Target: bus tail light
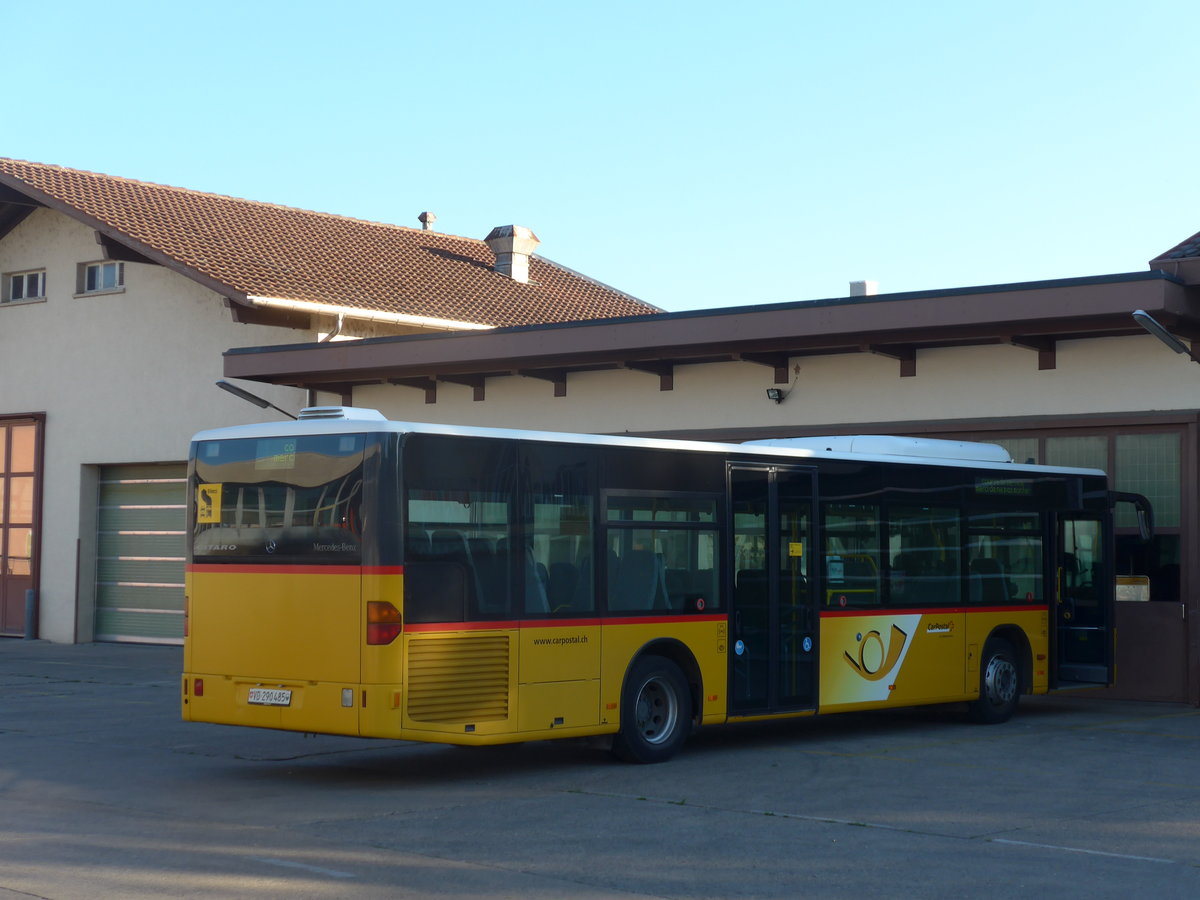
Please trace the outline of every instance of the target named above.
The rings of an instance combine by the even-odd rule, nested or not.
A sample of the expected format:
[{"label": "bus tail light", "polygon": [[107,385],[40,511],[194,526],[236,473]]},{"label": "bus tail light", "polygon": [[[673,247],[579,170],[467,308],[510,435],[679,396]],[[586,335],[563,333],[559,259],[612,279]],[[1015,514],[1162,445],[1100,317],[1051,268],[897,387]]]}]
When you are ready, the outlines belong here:
[{"label": "bus tail light", "polygon": [[193,682],[193,695],[196,697],[204,697],[204,682],[202,678],[195,678]]},{"label": "bus tail light", "polygon": [[388,645],[402,632],[402,619],[400,611],[392,604],[386,601],[369,601],[367,605],[367,645]]}]

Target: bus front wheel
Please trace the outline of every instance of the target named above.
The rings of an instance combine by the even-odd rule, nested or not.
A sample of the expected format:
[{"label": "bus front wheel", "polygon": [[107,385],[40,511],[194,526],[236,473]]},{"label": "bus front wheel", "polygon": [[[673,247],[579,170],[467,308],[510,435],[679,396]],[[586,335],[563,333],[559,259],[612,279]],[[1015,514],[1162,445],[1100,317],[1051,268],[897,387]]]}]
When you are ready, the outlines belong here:
[{"label": "bus front wheel", "polygon": [[620,729],[614,740],[612,750],[617,757],[627,762],[646,763],[663,762],[676,754],[688,737],[692,717],[690,689],[678,665],[663,657],[648,655],[637,660],[628,673],[622,693]]},{"label": "bus front wheel", "polygon": [[1000,638],[992,638],[986,643],[981,661],[979,698],[971,704],[970,715],[974,721],[988,724],[1006,722],[1015,711],[1020,697],[1020,675],[1015,651],[1009,642]]}]

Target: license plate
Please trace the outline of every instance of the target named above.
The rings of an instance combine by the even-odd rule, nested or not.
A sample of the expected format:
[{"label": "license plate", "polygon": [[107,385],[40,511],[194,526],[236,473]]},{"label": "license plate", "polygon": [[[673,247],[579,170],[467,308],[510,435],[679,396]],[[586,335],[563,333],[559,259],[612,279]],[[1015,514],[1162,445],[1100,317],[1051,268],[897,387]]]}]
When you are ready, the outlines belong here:
[{"label": "license plate", "polygon": [[254,705],[277,706],[290,706],[292,691],[288,689],[278,689],[250,688],[248,702]]}]

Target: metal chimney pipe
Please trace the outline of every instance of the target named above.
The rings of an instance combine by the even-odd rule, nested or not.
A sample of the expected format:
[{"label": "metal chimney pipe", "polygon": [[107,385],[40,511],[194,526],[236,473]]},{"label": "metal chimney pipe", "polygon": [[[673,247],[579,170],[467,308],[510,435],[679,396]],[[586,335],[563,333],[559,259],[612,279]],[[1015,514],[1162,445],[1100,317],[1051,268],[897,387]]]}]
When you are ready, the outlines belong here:
[{"label": "metal chimney pipe", "polygon": [[540,242],[530,229],[522,226],[509,225],[494,227],[484,240],[495,255],[495,271],[522,283],[529,283],[529,259]]}]

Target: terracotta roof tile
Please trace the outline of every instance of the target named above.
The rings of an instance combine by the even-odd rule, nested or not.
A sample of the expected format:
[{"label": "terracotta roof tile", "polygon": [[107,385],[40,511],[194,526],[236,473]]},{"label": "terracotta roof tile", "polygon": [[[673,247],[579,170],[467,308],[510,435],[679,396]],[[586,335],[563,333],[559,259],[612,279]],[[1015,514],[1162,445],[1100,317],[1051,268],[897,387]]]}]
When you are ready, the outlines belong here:
[{"label": "terracotta roof tile", "polygon": [[170,261],[229,288],[232,295],[275,297],[339,305],[353,308],[502,326],[645,315],[662,310],[535,255],[530,262],[530,284],[519,283],[492,270],[493,254],[481,240],[263,203],[43,164],[0,158],[0,182],[16,189],[31,188],[36,199],[55,201],[49,205],[76,211],[128,239],[124,242],[165,255]]},{"label": "terracotta roof tile", "polygon": [[1152,264],[1156,262],[1192,258],[1200,256],[1200,233],[1193,235],[1171,249],[1157,256],[1149,262]]}]

